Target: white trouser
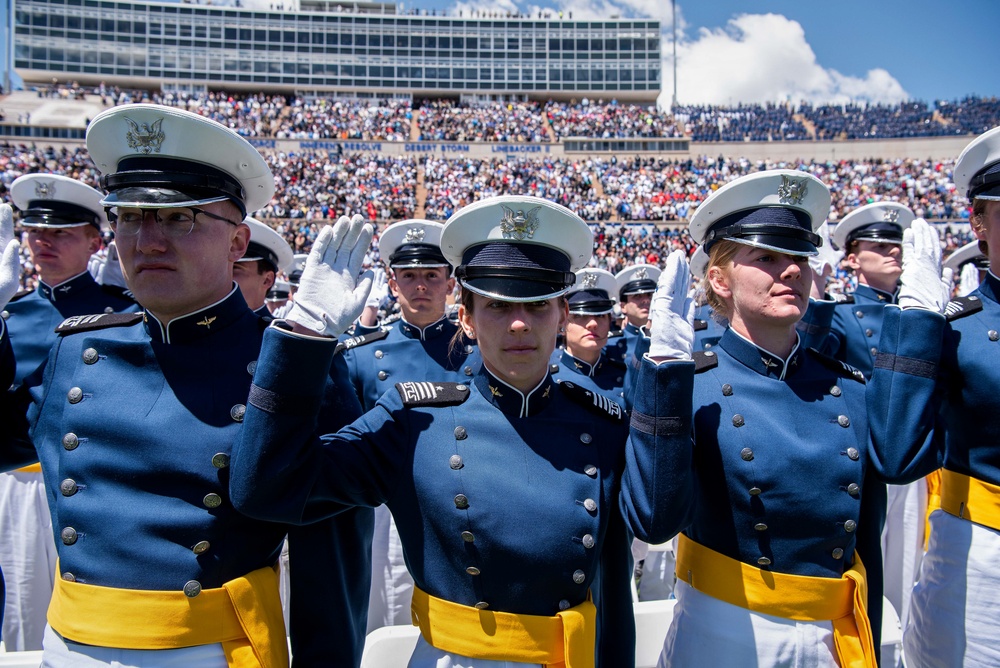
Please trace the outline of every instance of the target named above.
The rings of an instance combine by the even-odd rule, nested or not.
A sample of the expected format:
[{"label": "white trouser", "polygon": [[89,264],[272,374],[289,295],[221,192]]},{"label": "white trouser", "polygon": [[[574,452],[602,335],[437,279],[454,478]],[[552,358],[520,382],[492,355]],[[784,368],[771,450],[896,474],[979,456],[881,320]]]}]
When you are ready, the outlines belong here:
[{"label": "white trouser", "polygon": [[49,627],[45,627],[42,668],[99,668],[103,667],[120,668],[226,668],[228,664],[221,643],[184,648],[161,650],[138,650],[100,647],[81,644],[66,640]]},{"label": "white trouser", "polygon": [[410,607],[413,593],[414,583],[406,567],[402,547],[393,517],[386,506],[382,505],[375,508],[375,518],[372,549],[372,574],[367,633],[384,626],[407,625],[412,624]]},{"label": "white trouser", "polygon": [[[638,590],[638,601],[666,600],[672,598],[674,589],[675,571],[675,560],[677,537],[667,544],[650,546],[635,539],[633,543],[633,558],[638,553],[642,554],[642,575]],[[637,544],[643,547],[637,549]]]},{"label": "white trouser", "polygon": [[722,666],[729,668],[837,668],[839,664],[834,647],[832,622],[802,622],[754,612],[714,598],[696,590],[680,579],[674,586],[677,602],[658,665],[662,668],[715,668]]},{"label": "white trouser", "polygon": [[882,534],[883,565],[884,571],[884,596],[890,601],[900,617],[901,626],[905,628],[908,620],[910,595],[917,578],[924,551],[925,522],[927,503],[927,487],[924,478],[906,485],[887,485],[888,497],[886,522]]},{"label": "white trouser", "polygon": [[408,668],[530,668],[534,667],[541,668],[540,664],[530,664],[507,661],[501,661],[482,659],[474,659],[454,654],[450,654],[429,645],[421,636],[417,641],[414,651],[408,664]]},{"label": "white trouser", "polygon": [[910,668],[1000,667],[1000,641],[997,626],[1000,614],[1000,532],[953,516],[941,510],[936,510],[930,515],[931,531],[928,549],[922,561],[919,579],[912,592],[908,624],[905,628],[903,642],[906,665]]},{"label": "white trouser", "polygon": [[283,543],[279,559],[279,595],[281,602],[284,621],[286,629],[290,629],[290,595],[289,562],[289,547],[287,537]]},{"label": "white trouser", "polygon": [[50,515],[41,472],[15,472],[0,474],[0,564],[4,577],[6,589],[2,630],[0,637],[8,651],[28,651],[41,649],[46,622],[46,615],[53,588],[53,581],[56,564],[56,553]]}]

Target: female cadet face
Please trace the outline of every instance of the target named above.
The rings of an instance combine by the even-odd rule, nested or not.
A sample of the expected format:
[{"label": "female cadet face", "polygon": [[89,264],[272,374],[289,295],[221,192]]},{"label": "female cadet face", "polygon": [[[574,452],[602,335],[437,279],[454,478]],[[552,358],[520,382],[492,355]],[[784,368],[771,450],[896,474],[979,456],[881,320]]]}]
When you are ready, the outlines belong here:
[{"label": "female cadet face", "polygon": [[568,318],[565,334],[566,347],[572,355],[589,362],[591,358],[596,359],[607,342],[610,329],[610,314],[595,315],[585,314],[571,314]]},{"label": "female cadet face", "polygon": [[459,318],[466,334],[478,341],[479,350],[487,369],[501,380],[523,392],[532,390],[548,372],[548,364],[559,330],[567,321],[568,309],[565,299],[559,297],[537,302],[510,302],[472,294],[471,310],[464,305],[459,309]]},{"label": "female cadet face", "polygon": [[731,264],[723,267],[714,266],[709,269],[709,279],[715,292],[727,305],[731,313],[730,322],[735,331],[745,336],[757,325],[770,326],[793,326],[804,315],[808,302],[812,278],[807,258],[744,245],[736,253]]}]

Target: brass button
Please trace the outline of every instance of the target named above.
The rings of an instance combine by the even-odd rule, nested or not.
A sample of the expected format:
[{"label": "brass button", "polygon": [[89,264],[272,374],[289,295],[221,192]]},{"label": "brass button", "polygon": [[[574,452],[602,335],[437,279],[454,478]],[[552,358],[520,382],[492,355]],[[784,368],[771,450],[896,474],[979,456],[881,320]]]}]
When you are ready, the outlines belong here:
[{"label": "brass button", "polygon": [[722,392],[724,396],[731,396],[733,393],[733,389],[731,385],[727,383],[722,386]]},{"label": "brass button", "polygon": [[463,440],[467,438],[467,431],[463,426],[459,426],[454,429],[454,435],[456,440]]},{"label": "brass button", "polygon": [[860,456],[859,450],[854,447],[849,447],[846,452],[848,457],[853,461],[859,460]]},{"label": "brass button", "polygon": [[752,496],[756,496],[760,495],[762,490],[758,487],[754,486],[755,487],[750,488],[749,493]]},{"label": "brass button", "polygon": [[384,371],[379,371],[377,375],[378,379],[381,380],[385,380],[388,376],[388,374]]},{"label": "brass button", "polygon": [[595,538],[590,534],[585,534],[582,538],[582,542],[583,546],[587,549],[591,549],[595,546],[596,542]]},{"label": "brass button", "polygon": [[184,594],[189,598],[193,598],[197,596],[201,593],[201,584],[195,580],[191,580],[184,584],[183,590]]},{"label": "brass button", "polygon": [[457,509],[466,509],[470,506],[467,497],[463,494],[459,494],[454,497],[454,503]]},{"label": "brass button", "polygon": [[858,484],[854,483],[850,483],[847,487],[847,492],[852,496],[858,496],[860,489]]},{"label": "brass button", "polygon": [[78,538],[78,534],[76,530],[72,527],[67,527],[62,529],[60,533],[60,537],[62,541],[66,545],[72,545],[77,542]]},{"label": "brass button", "polygon": [[230,414],[232,419],[237,422],[242,422],[244,418],[246,410],[245,405],[241,404],[235,404],[231,409]]},{"label": "brass button", "polygon": [[850,426],[850,420],[848,416],[844,415],[840,415],[837,419],[838,424],[843,427],[846,428]]},{"label": "brass button", "polygon": [[487,602],[482,601],[475,603],[474,607],[477,609],[483,610],[488,609],[489,605]]},{"label": "brass button", "polygon": [[212,465],[216,468],[222,469],[229,467],[230,457],[227,453],[220,452],[213,455],[212,460]]},{"label": "brass button", "polygon": [[754,527],[756,531],[766,531],[768,527],[765,523],[755,523]]},{"label": "brass button", "polygon": [[995,342],[999,340],[1000,340],[1000,333],[999,333],[995,330],[989,330],[988,334],[989,340]]},{"label": "brass button", "polygon": [[62,573],[61,577],[64,581],[71,582],[75,582],[76,578],[74,574],[70,572]]},{"label": "brass button", "polygon": [[597,510],[598,506],[595,500],[591,499],[592,498],[588,498],[583,502],[584,508],[590,512],[594,512]]},{"label": "brass button", "polygon": [[835,397],[840,397],[842,393],[841,387],[837,386],[833,386],[830,390],[830,394]]},{"label": "brass button", "polygon": [[757,563],[761,566],[767,566],[771,564],[772,563],[770,559],[762,556],[763,557],[758,558]]},{"label": "brass button", "polygon": [[741,450],[740,455],[743,460],[748,462],[754,460],[754,454],[752,448],[746,447]]},{"label": "brass button", "polygon": [[574,583],[579,584],[583,584],[586,579],[586,575],[583,570],[577,569],[573,574],[573,579]]},{"label": "brass button", "polygon": [[76,449],[79,445],[79,439],[75,433],[69,432],[63,436],[62,441],[63,446],[65,450],[70,451]]},{"label": "brass button", "polygon": [[598,470],[596,466],[591,464],[584,467],[584,473],[590,477],[597,477]]},{"label": "brass button", "polygon": [[844,553],[843,549],[838,547],[833,550],[831,554],[833,558],[838,560],[843,558]]},{"label": "brass button", "polygon": [[854,520],[847,520],[844,524],[844,528],[846,532],[851,533],[856,530],[857,524]]},{"label": "brass button", "polygon": [[471,543],[475,541],[474,533],[467,531],[463,531],[461,535],[464,542]]},{"label": "brass button", "polygon": [[383,351],[381,350],[376,350],[374,354],[375,358],[378,359],[382,359],[384,355]]},{"label": "brass button", "polygon": [[73,387],[68,391],[67,396],[69,403],[74,404],[78,403],[82,400],[83,396],[83,392],[81,388],[77,387]]},{"label": "brass button", "polygon": [[590,444],[593,440],[591,435],[588,433],[582,433],[579,438],[580,441],[584,444]]},{"label": "brass button", "polygon": [[732,422],[735,427],[740,427],[744,426],[745,422],[744,418],[741,414],[737,414],[732,417]]},{"label": "brass button", "polygon": [[209,549],[210,545],[209,541],[202,540],[195,544],[192,548],[193,554],[201,554],[205,552]]},{"label": "brass button", "polygon": [[456,454],[449,457],[449,465],[451,469],[456,470],[463,468],[464,464],[462,457]]},{"label": "brass button", "polygon": [[257,360],[252,360],[254,361],[249,362],[246,368],[247,371],[250,376],[254,375],[258,364]]},{"label": "brass button", "polygon": [[64,480],[60,483],[60,490],[63,496],[68,497],[75,495],[78,491],[78,487],[77,483],[73,480],[68,478]]},{"label": "brass button", "polygon": [[209,493],[204,496],[203,500],[203,504],[208,508],[213,509],[219,507],[222,503],[222,499],[220,495],[216,493]]},{"label": "brass button", "polygon": [[476,576],[480,574],[480,570],[478,568],[470,566],[466,568],[466,571],[469,575]]},{"label": "brass button", "polygon": [[99,358],[98,352],[93,348],[88,348],[83,351],[82,358],[85,364],[91,365],[97,362]]}]

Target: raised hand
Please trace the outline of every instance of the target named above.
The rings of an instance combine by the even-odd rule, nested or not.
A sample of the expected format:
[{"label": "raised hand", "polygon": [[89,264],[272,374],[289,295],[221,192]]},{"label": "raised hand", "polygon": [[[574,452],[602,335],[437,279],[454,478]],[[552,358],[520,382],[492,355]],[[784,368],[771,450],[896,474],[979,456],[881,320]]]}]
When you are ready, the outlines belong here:
[{"label": "raised hand", "polygon": [[694,300],[688,296],[691,278],[688,260],[683,250],[675,250],[667,258],[651,303],[650,312],[650,346],[648,355],[652,358],[691,359],[694,342],[693,318],[694,310]]},{"label": "raised hand", "polygon": [[903,255],[902,261],[903,267],[898,302],[901,307],[919,307],[943,313],[950,298],[950,290],[946,289],[941,279],[941,246],[938,234],[923,218],[916,218],[908,229],[904,230],[902,249]]},{"label": "raised hand", "polygon": [[19,243],[14,237],[13,214],[9,204],[1,204],[0,209],[0,257],[0,308],[4,308],[18,290],[20,275],[20,268]]}]

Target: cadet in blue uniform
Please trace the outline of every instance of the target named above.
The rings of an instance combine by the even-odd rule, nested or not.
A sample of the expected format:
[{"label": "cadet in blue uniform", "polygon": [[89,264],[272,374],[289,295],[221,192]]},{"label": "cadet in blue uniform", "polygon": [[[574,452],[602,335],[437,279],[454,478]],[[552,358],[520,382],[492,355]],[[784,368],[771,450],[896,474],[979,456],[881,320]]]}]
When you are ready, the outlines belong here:
[{"label": "cadet in blue uniform", "polygon": [[7,469],[42,459],[59,555],[59,570],[43,642],[46,665],[130,665],[287,665],[288,655],[274,568],[286,526],[251,519],[235,511],[228,499],[230,445],[239,430],[265,323],[248,308],[232,278],[232,265],[245,254],[249,240],[246,212],[266,205],[273,192],[273,178],[262,156],[236,133],[196,114],[154,105],[131,105],[102,111],[87,128],[88,150],[103,176],[124,275],[144,314],[98,314],[71,318],[63,323],[39,384],[30,383],[3,399],[5,429],[0,440],[0,466]]},{"label": "cadet in blue uniform", "polygon": [[[726,327],[715,315],[713,308],[704,300],[704,287],[698,289],[698,297],[694,316],[695,346],[696,351],[708,350],[717,345]],[[708,265],[708,255],[700,244],[690,258],[690,266],[693,277],[700,282],[704,281]]]},{"label": "cadet in blue uniform", "polygon": [[[458,326],[445,316],[446,300],[455,285],[452,269],[439,247],[442,224],[433,221],[407,220],[392,225],[385,229],[379,240],[379,253],[391,271],[387,285],[399,303],[401,318],[390,325],[365,329],[364,334],[345,340],[344,358],[353,384],[365,411],[370,410],[384,393],[402,381],[463,381],[469,378],[476,363],[468,358],[475,347],[460,335]],[[411,623],[410,606],[414,581],[407,570],[396,527],[388,508],[379,505],[375,512],[375,531],[372,547],[372,578],[368,631],[385,626]],[[375,311],[366,300],[366,310]]]},{"label": "cadet in blue uniform", "polygon": [[611,325],[611,320],[617,286],[613,275],[605,270],[586,268],[577,272],[576,284],[567,295],[569,315],[565,328],[565,343],[561,349],[557,348],[552,357],[552,373],[557,382],[569,380],[608,397],[620,404],[624,403],[623,392],[626,368],[624,363],[607,357],[605,349]]},{"label": "cadet in blue uniform", "polygon": [[290,291],[290,285],[287,281],[281,280],[276,280],[275,284],[267,293],[265,302],[272,315],[279,309],[283,307],[287,304]]},{"label": "cadet in blue uniform", "polygon": [[234,264],[234,277],[247,304],[257,315],[267,318],[271,317],[271,313],[266,303],[267,294],[276,283],[276,278],[279,273],[291,269],[294,262],[292,249],[285,239],[269,226],[249,216],[244,221],[250,229],[250,240],[246,254]]},{"label": "cadet in blue uniform", "polygon": [[975,240],[954,251],[943,263],[944,269],[950,269],[953,275],[959,277],[956,296],[965,297],[974,292],[985,279],[990,267],[989,258],[981,251],[979,240]]},{"label": "cadet in blue uniform", "polygon": [[[660,662],[660,666],[875,666],[876,659],[866,607],[865,573],[856,551],[856,533],[871,516],[861,489],[866,469],[878,464],[870,455],[862,374],[837,361],[801,347],[794,327],[806,310],[812,277],[807,261],[820,239],[813,231],[825,218],[830,206],[829,190],[816,178],[799,171],[774,170],[739,178],[714,193],[698,208],[689,226],[692,237],[705,246],[710,258],[706,276],[707,299],[731,323],[716,347],[696,354],[693,412],[693,463],[680,451],[656,473],[686,492],[673,500],[692,509],[695,519],[681,535],[677,557],[677,605]],[[670,302],[683,301],[688,287],[680,280]],[[651,309],[654,326],[661,312],[659,291]],[[637,403],[647,392],[641,385],[636,390]],[[670,535],[652,535],[657,543]],[[673,491],[664,483],[659,494]]]},{"label": "cadet in blue uniform", "polygon": [[[242,440],[235,453],[231,490],[238,507],[265,518],[304,517],[334,512],[340,502],[370,505],[387,504],[396,518],[408,565],[416,584],[412,609],[422,634],[409,666],[539,664],[626,666],[634,664],[634,634],[629,581],[631,575],[628,535],[618,509],[627,425],[619,405],[570,383],[555,384],[547,370],[558,330],[568,315],[563,295],[593,251],[590,229],[569,210],[536,198],[513,196],[483,200],[458,211],[443,228],[440,245],[464,288],[459,316],[464,332],[478,341],[483,365],[466,383],[402,381],[380,398],[374,409],[350,426],[315,443],[305,397],[324,380],[314,361],[333,355],[332,341],[304,338],[306,333],[337,336],[364,307],[366,280],[353,287],[365,243],[360,215],[350,229],[320,234],[301,283],[314,300],[266,333]],[[665,452],[687,439],[688,417],[664,417],[661,427],[650,421],[642,437],[652,451]]]},{"label": "cadet in blue uniform", "polygon": [[[976,292],[947,304],[938,281],[940,246],[932,230],[926,243],[921,235],[913,234],[914,257],[904,271],[904,291],[908,272],[914,271],[913,298],[908,303],[900,296],[901,309],[887,308],[869,402],[874,437],[885,444],[918,442],[920,446],[899,452],[898,465],[911,467],[915,474],[927,474],[941,466],[941,509],[930,514],[930,535],[918,582],[912,593],[909,623],[903,634],[907,666],[1000,666],[1000,646],[996,641],[997,614],[1000,609],[1000,578],[995,567],[1000,556],[1000,421],[1000,396],[997,391],[1000,372],[995,362],[1000,330],[1000,280],[992,270]],[[955,166],[955,186],[972,201],[971,226],[990,261],[1000,258],[1000,128],[994,128],[968,144]],[[893,409],[893,401],[906,401],[905,412]],[[932,311],[944,312],[948,321]],[[904,307],[921,305],[930,310]]]},{"label": "cadet in blue uniform", "polygon": [[[66,317],[137,310],[136,303],[120,289],[98,285],[87,270],[89,260],[102,244],[101,233],[109,227],[98,190],[71,178],[49,174],[30,174],[19,177],[11,185],[11,198],[21,212],[20,225],[25,229],[28,248],[41,280],[35,290],[17,294],[3,311],[17,365],[15,380],[17,385],[42,365],[57,337],[55,329]],[[7,610],[0,637],[9,651],[41,650],[56,561],[48,505],[40,468],[35,465],[14,472],[0,474],[0,566],[8,575]]]},{"label": "cadet in blue uniform", "polygon": [[615,277],[618,288],[618,301],[625,319],[621,337],[615,337],[609,344],[606,353],[609,358],[627,363],[636,341],[642,338],[641,329],[647,325],[649,317],[649,306],[652,295],[656,288],[656,282],[661,270],[656,266],[642,264],[629,267],[617,273]]}]

